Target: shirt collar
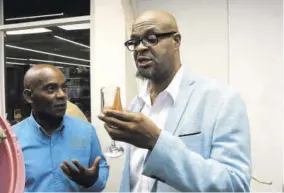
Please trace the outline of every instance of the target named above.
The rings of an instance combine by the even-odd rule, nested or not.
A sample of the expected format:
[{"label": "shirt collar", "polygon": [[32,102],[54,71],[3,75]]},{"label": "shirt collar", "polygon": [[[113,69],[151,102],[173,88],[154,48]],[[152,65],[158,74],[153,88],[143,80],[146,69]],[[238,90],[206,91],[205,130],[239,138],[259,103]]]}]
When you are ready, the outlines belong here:
[{"label": "shirt collar", "polygon": [[[175,104],[179,90],[180,85],[182,81],[182,79],[184,75],[184,68],[185,67],[181,66],[175,75],[173,79],[165,90],[161,92],[161,93],[165,92],[169,94],[173,101],[173,104]],[[151,106],[149,87],[149,81],[147,81],[142,87],[142,88],[138,95],[138,100],[141,106],[142,106],[145,104]]]},{"label": "shirt collar", "polygon": [[151,103],[150,98],[149,87],[148,89],[149,85],[149,82],[148,81],[142,86],[141,90],[138,95],[138,100],[141,106],[145,105],[143,104],[150,105]]},{"label": "shirt collar", "polygon": [[184,70],[182,66],[181,66],[177,73],[176,74],[171,82],[165,90],[168,94],[169,93],[172,98],[172,99],[175,105],[177,97],[179,91],[180,85],[181,84],[184,72]]},{"label": "shirt collar", "polygon": [[[29,121],[32,127],[35,128],[36,128],[36,129],[41,137],[45,138],[46,137],[52,137],[46,133],[46,132],[38,123],[35,119],[32,111],[31,114],[29,118]],[[63,116],[63,120],[60,125],[54,132],[59,131],[62,135],[62,132],[64,128],[64,118]]]}]

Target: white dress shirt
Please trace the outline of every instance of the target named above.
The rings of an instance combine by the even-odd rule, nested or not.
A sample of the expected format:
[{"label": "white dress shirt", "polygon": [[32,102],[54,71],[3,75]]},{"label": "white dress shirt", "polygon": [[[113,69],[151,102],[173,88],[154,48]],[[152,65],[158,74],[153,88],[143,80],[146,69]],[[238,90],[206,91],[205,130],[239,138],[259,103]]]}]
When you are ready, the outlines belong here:
[{"label": "white dress shirt", "polygon": [[[179,90],[179,86],[182,80],[183,74],[183,66],[178,71],[173,79],[167,88],[158,95],[153,105],[152,106],[150,96],[149,89],[149,84],[146,84],[142,89],[138,96],[138,99],[141,103],[143,107],[141,111],[144,115],[148,117],[162,130],[163,128],[169,112],[173,106],[177,97]],[[130,186],[132,192],[151,192],[152,186],[156,180],[149,177],[142,175],[143,165],[146,156],[149,150],[135,147],[136,146],[131,146],[130,171]]]}]

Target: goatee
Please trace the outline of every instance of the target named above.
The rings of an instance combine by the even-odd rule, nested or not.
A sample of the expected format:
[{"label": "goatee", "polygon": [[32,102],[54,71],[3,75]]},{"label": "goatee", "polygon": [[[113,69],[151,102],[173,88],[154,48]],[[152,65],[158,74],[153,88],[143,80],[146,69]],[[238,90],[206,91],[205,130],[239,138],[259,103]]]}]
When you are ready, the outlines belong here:
[{"label": "goatee", "polygon": [[144,81],[148,80],[149,79],[141,75],[141,74],[138,70],[136,73],[136,77],[141,80]]},{"label": "goatee", "polygon": [[138,78],[144,81],[145,80],[152,80],[154,77],[155,76],[154,69],[150,68],[145,69],[141,68],[139,69],[137,69],[136,76]]}]

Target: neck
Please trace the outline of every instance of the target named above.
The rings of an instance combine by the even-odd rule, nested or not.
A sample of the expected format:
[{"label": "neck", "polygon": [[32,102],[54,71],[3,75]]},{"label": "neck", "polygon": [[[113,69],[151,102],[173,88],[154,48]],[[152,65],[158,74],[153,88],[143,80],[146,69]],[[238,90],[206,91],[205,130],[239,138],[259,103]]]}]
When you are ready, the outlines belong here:
[{"label": "neck", "polygon": [[151,100],[152,104],[154,103],[156,98],[159,94],[160,93],[167,88],[175,76],[181,66],[177,67],[179,68],[173,70],[171,74],[164,80],[159,82],[150,81],[151,90],[150,91]]},{"label": "neck", "polygon": [[52,134],[52,132],[58,128],[62,122],[63,118],[64,117],[56,117],[49,115],[45,113],[33,112],[33,115],[35,119],[37,122],[47,134]]}]

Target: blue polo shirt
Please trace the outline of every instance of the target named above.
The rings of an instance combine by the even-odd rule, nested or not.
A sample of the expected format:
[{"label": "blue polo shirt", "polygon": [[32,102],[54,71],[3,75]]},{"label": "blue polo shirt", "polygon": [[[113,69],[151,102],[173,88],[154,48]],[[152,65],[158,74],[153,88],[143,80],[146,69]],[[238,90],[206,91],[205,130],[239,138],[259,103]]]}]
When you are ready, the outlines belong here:
[{"label": "blue polo shirt", "polygon": [[[65,115],[61,126],[49,137],[35,120],[32,114],[31,116],[12,127],[20,144],[23,152],[25,163],[26,175],[25,192],[95,192],[102,191],[105,187],[109,173],[109,167],[102,153],[99,141],[94,128],[91,124],[77,118],[67,115]],[[102,158],[99,164],[99,177],[95,184],[88,188],[84,188],[74,182],[64,175],[60,167],[64,160],[67,160],[73,166],[72,159],[77,159],[84,167],[89,168],[92,166],[97,156],[103,157]]]}]

